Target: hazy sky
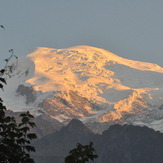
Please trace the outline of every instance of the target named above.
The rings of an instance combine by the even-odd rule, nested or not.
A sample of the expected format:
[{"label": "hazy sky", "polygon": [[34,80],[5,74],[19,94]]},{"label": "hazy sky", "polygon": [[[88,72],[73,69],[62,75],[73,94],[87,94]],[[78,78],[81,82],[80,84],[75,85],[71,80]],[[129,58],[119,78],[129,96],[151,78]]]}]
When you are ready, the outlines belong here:
[{"label": "hazy sky", "polygon": [[0,24],[4,25],[7,28],[4,30],[0,29],[0,60],[2,60],[9,56],[8,51],[9,49],[13,48],[17,56],[22,56],[28,53],[32,49],[36,47],[65,48],[78,45],[88,45],[106,49],[122,57],[135,60],[150,62],[156,63],[163,67],[163,0],[0,0]]}]

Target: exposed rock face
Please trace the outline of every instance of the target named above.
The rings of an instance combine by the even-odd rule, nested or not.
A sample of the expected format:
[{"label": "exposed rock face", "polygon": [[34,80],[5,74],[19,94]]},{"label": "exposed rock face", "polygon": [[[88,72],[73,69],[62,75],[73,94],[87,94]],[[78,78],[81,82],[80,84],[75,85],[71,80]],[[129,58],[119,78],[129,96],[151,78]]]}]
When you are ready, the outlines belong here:
[{"label": "exposed rock face", "polygon": [[16,91],[18,94],[19,95],[26,96],[26,104],[33,103],[36,99],[37,98],[36,93],[31,85],[31,87],[28,87],[23,85],[19,85]]},{"label": "exposed rock face", "polygon": [[[70,118],[68,117],[75,118],[88,117],[92,115],[92,110],[94,106],[91,104],[89,100],[79,95],[75,92],[71,91],[68,93],[63,93],[54,95],[54,97],[43,100],[39,105],[40,109],[47,114],[52,116],[59,120],[63,121],[70,120]],[[69,100],[66,98],[65,97],[65,96],[69,96]]]},{"label": "exposed rock face", "polygon": [[93,134],[90,130],[79,121],[77,120],[73,120],[65,127],[64,127],[59,131],[44,137],[36,141],[34,144],[36,147],[37,151],[34,156],[36,163],[53,163],[51,162],[63,163],[64,157],[67,156],[69,150],[74,148],[77,143],[88,144],[91,140],[94,144],[94,146],[99,157],[99,158],[94,161],[96,163],[139,163],[137,162],[144,163],[163,163],[163,134],[160,133],[146,127],[142,127],[127,125],[122,126],[120,125],[113,125],[101,135],[97,135]]}]

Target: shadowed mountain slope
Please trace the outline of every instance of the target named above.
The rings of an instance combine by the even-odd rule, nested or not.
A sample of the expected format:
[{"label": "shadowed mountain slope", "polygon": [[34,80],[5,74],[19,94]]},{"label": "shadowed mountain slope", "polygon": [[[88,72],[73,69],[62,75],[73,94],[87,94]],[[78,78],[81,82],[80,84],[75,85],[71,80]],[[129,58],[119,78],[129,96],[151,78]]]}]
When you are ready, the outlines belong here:
[{"label": "shadowed mountain slope", "polygon": [[99,157],[99,158],[95,160],[95,163],[154,163],[163,163],[163,136],[160,132],[156,132],[152,129],[145,127],[134,126],[128,125],[120,126],[122,125],[115,125],[111,126],[108,130],[104,131],[102,135],[95,135],[81,122],[77,120],[72,120],[68,125],[64,127],[59,131],[44,137],[38,140],[34,143],[37,151],[34,157],[37,163],[53,163],[51,162],[63,163],[64,157],[67,156],[69,150],[75,147],[75,145],[79,142],[82,144],[87,144],[91,141],[94,142],[94,146]]}]

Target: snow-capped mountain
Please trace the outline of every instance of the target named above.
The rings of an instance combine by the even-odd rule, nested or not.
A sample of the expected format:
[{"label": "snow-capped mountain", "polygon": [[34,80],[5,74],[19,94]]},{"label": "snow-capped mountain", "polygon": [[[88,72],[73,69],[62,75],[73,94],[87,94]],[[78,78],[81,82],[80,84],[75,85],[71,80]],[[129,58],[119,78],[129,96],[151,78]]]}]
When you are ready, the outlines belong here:
[{"label": "snow-capped mountain", "polygon": [[163,68],[155,64],[129,60],[120,57],[106,50],[87,46],[78,46],[65,49],[54,49],[39,47],[25,57],[19,58],[18,62],[13,62],[9,64],[13,67],[12,77],[7,79],[7,84],[0,95],[4,100],[6,106],[13,111],[19,111],[30,110],[34,115],[47,114],[52,118],[64,123],[68,122],[74,118],[78,118],[95,131],[101,131],[108,127],[108,124],[117,123],[125,123],[142,125],[146,125],[157,130],[163,131]]}]

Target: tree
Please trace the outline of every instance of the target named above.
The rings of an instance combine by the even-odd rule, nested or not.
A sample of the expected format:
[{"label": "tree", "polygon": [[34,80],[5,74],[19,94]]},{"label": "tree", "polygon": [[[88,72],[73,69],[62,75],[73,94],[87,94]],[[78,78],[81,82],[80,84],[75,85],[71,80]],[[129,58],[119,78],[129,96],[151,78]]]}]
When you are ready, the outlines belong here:
[{"label": "tree", "polygon": [[[33,163],[34,161],[30,156],[30,152],[35,152],[35,148],[34,147],[29,144],[31,144],[31,140],[35,139],[37,137],[35,133],[30,133],[30,128],[31,128],[35,127],[35,123],[31,121],[34,117],[28,112],[20,114],[20,124],[16,121],[15,117],[6,115],[6,108],[3,104],[3,101],[0,97],[0,162],[3,163]],[[12,73],[12,66],[8,65],[8,61],[13,57],[17,58],[16,57],[13,53],[13,49],[10,50],[11,56],[7,59],[6,60],[6,64],[4,68],[0,70],[0,87],[3,91],[4,84],[7,84],[4,75],[9,75],[7,76],[11,77],[10,73]]]},{"label": "tree", "polygon": [[94,153],[95,151],[94,146],[93,148],[93,144],[91,141],[89,145],[81,145],[79,142],[76,146],[76,148],[75,148],[71,150],[70,150],[69,154],[65,159],[65,163],[85,163],[89,161],[89,160],[93,160],[92,161],[99,156],[96,156],[98,155]]}]

